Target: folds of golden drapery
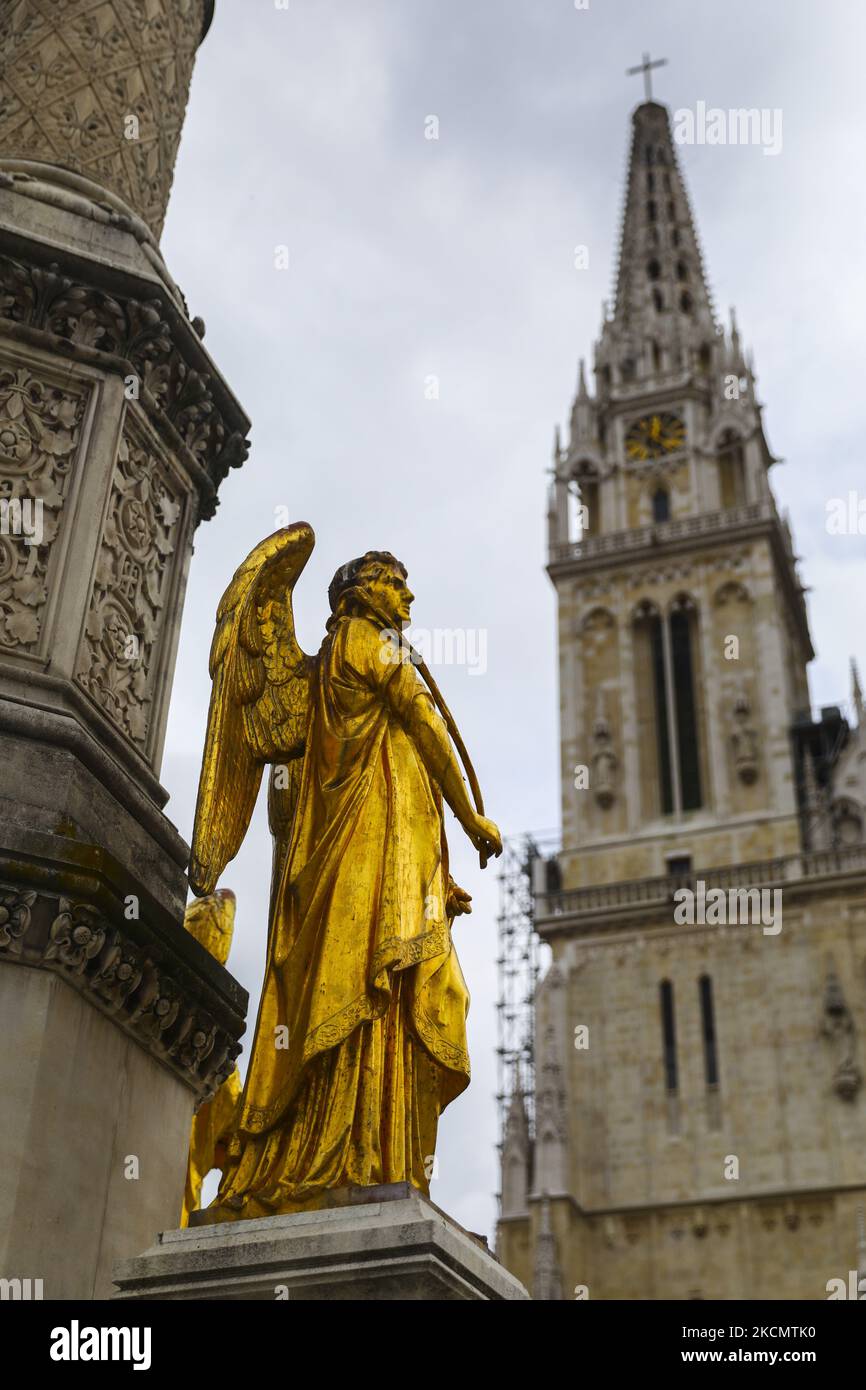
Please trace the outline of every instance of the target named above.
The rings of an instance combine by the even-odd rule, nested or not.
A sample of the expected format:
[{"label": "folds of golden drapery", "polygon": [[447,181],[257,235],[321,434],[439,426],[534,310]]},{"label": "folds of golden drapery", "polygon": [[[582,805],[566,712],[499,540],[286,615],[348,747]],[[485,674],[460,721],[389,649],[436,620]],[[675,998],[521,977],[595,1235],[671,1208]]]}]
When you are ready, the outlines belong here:
[{"label": "folds of golden drapery", "polygon": [[192,1121],[186,1181],[180,1224],[182,1228],[188,1225],[190,1212],[199,1208],[203,1181],[212,1168],[222,1168],[226,1146],[231,1135],[242,1090],[240,1071],[236,1068],[219,1088],[214,1096],[200,1105]]},{"label": "folds of golden drapery", "polygon": [[469,995],[453,948],[446,906],[449,879],[441,800],[411,737],[419,700],[430,700],[411,664],[385,660],[377,623],[362,617],[344,617],[335,624],[320,653],[297,808],[272,907],[266,974],[247,1080],[214,1214],[222,1219],[292,1210],[313,1204],[331,1187],[407,1180],[427,1192],[438,1118],[443,1108],[469,1083],[465,1025]]}]

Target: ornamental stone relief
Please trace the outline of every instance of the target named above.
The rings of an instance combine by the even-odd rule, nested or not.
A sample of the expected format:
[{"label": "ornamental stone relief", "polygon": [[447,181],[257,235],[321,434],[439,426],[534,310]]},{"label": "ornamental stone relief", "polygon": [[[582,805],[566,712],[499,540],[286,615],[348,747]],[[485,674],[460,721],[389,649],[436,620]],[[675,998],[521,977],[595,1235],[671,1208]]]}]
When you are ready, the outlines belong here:
[{"label": "ornamental stone relief", "polygon": [[176,549],[184,507],[184,493],[162,463],[128,431],[121,438],[110,499],[77,668],[77,680],[132,742],[143,752],[150,727],[160,639],[173,568],[168,559]]},{"label": "ornamental stone relief", "polygon": [[62,338],[64,355],[69,352],[69,345],[109,355],[106,370],[118,371],[117,357],[129,362],[141,386],[142,402],[159,425],[164,420],[202,468],[210,485],[200,498],[199,520],[211,518],[216,508],[216,491],[231,467],[238,467],[246,460],[249,444],[236,427],[210,375],[181,351],[161,300],[118,299],[95,286],[65,276],[56,263],[46,266],[29,265],[7,256],[0,256],[0,317],[50,336],[48,346]]},{"label": "ornamental stone relief", "polygon": [[36,900],[36,891],[0,887],[0,952],[7,951],[11,957],[22,953],[22,938],[26,935],[31,923],[31,910]]},{"label": "ornamental stone relief", "polygon": [[[654,569],[647,569],[636,571],[628,577],[628,587],[633,590],[648,587],[652,588],[671,583],[689,579],[695,571],[695,567],[688,561],[673,561],[667,565]],[[700,573],[701,565],[696,568]]]},{"label": "ornamental stone relief", "polygon": [[0,365],[0,646],[34,654],[40,649],[48,594],[47,577],[52,548],[60,530],[63,513],[77,459],[87,391],[66,386],[62,389],[34,375],[27,367]]},{"label": "ornamental stone relief", "polygon": [[159,236],[169,195],[195,54],[202,33],[204,0],[17,0],[3,6],[0,43],[6,61],[0,79],[0,150],[14,158],[32,158],[73,170],[120,195]]},{"label": "ornamental stone relief", "polygon": [[619,592],[622,585],[623,576],[619,572],[604,578],[573,586],[572,595],[577,602],[584,598],[588,600],[599,598],[606,598]]},{"label": "ornamental stone relief", "polygon": [[688,458],[680,453],[675,457],[662,457],[639,461],[626,460],[624,471],[638,478],[661,479],[673,479],[680,472],[688,469]]},{"label": "ornamental stone relief", "polygon": [[187,980],[182,990],[171,973],[182,964],[177,957],[166,958],[164,937],[155,949],[147,944],[153,933],[146,922],[139,925],[140,942],[131,940],[129,923],[114,927],[102,912],[90,903],[0,883],[0,959],[9,958],[56,973],[110,1016],[153,1055],[161,1059],[197,1091],[200,1100],[212,1096],[233,1069],[240,1047],[232,1030],[243,1021],[212,1010],[197,981]]}]

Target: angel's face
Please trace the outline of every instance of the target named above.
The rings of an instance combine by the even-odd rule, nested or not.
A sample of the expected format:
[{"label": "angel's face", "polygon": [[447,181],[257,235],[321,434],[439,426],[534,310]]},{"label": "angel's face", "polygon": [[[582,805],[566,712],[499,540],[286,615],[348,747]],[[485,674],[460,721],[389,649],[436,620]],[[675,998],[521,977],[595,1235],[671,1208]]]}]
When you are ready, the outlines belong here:
[{"label": "angel's face", "polygon": [[395,569],[389,569],[368,580],[365,586],[375,609],[378,614],[387,619],[394,628],[401,628],[410,622],[410,606],[414,600],[414,596],[402,574]]}]

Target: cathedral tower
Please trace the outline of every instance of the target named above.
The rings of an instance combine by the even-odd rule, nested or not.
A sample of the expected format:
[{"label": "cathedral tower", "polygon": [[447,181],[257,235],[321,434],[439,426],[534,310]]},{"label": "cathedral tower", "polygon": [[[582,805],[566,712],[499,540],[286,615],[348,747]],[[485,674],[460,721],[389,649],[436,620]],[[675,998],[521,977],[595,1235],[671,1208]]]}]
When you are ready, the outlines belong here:
[{"label": "cathedral tower", "polygon": [[557,443],[548,512],[550,577],[558,595],[563,849],[536,879],[535,926],[552,948],[553,963],[538,991],[535,1030],[534,1136],[512,1121],[505,1132],[500,1252],[527,1285],[597,1298],[823,1298],[828,1280],[857,1267],[857,1207],[866,1197],[866,1102],[861,1083],[866,922],[863,753],[858,734],[834,708],[811,720],[807,670],[813,649],[789,526],[777,509],[769,481],[774,457],[765,436],[751,357],[744,350],[733,312],[726,328],[717,321],[666,108],[650,99],[634,110],[615,304],[605,316],[595,351],[593,392],[581,362],[567,445]]}]

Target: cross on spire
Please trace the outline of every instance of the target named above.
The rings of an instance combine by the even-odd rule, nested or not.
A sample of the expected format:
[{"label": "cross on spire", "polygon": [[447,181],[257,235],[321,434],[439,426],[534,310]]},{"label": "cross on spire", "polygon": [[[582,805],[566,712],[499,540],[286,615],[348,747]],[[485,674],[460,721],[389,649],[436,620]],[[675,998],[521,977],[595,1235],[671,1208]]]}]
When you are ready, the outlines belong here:
[{"label": "cross on spire", "polygon": [[652,102],[651,70],[666,65],[669,60],[665,59],[651,61],[649,53],[644,53],[642,64],[626,70],[626,75],[635,75],[642,72],[644,76],[645,96],[647,102]]}]

